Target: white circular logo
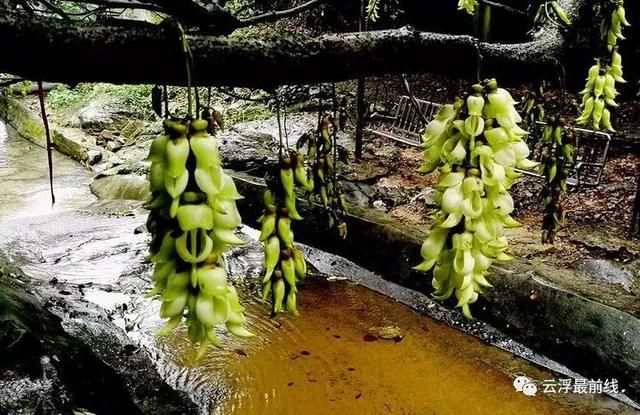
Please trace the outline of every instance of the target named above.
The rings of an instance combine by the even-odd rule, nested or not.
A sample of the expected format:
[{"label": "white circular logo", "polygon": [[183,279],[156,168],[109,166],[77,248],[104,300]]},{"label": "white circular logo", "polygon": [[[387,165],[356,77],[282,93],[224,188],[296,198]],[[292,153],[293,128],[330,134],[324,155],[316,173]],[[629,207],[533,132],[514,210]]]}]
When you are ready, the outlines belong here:
[{"label": "white circular logo", "polygon": [[522,391],[526,396],[535,396],[537,391],[537,386],[533,383],[528,383],[523,386]]},{"label": "white circular logo", "polygon": [[514,380],[513,385],[517,392],[522,392],[525,385],[528,384],[532,383],[532,380],[525,376],[519,376]]}]

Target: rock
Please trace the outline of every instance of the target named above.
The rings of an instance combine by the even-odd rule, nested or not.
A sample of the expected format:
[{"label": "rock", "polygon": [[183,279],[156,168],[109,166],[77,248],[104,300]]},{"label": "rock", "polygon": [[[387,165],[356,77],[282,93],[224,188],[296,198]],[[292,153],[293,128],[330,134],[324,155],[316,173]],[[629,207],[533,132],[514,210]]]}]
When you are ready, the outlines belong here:
[{"label": "rock", "polygon": [[87,163],[91,166],[92,166],[98,163],[102,160],[102,154],[100,151],[96,150],[88,150],[87,153]]},{"label": "rock", "polygon": [[39,146],[46,147],[46,142],[45,133],[41,118],[29,110],[18,100],[12,98],[5,94],[0,94],[0,117],[10,125],[21,136]]},{"label": "rock", "polygon": [[93,138],[82,131],[68,128],[53,129],[53,143],[56,149],[62,153],[76,160],[87,162],[89,158],[88,149],[94,145]]},{"label": "rock", "polygon": [[115,138],[114,134],[109,130],[103,130],[96,138],[96,145],[100,146],[101,147],[106,148],[107,144]]},{"label": "rock", "polygon": [[346,200],[349,205],[364,206],[371,206],[371,200],[375,194],[375,190],[370,185],[363,183],[346,181],[342,181],[341,186],[343,194]]},{"label": "rock", "polygon": [[397,326],[387,326],[383,327],[370,327],[368,331],[370,335],[372,335],[380,339],[387,340],[394,340],[398,342],[404,339],[404,332]]},{"label": "rock", "polygon": [[107,97],[97,98],[90,100],[88,104],[80,110],[78,116],[81,128],[87,130],[101,131],[107,129],[112,129],[114,125],[113,118],[114,113],[117,111],[114,105],[114,100]]},{"label": "rock", "polygon": [[147,228],[145,224],[142,224],[134,229],[134,234],[139,234],[147,232]]},{"label": "rock", "polygon": [[384,211],[388,210],[387,209],[387,207],[385,203],[381,200],[375,200],[373,203],[373,207],[376,209]]},{"label": "rock", "polygon": [[578,261],[576,267],[582,274],[595,281],[604,282],[611,284],[616,284],[621,286],[628,292],[632,292],[634,285],[634,277],[633,273],[617,263],[606,259],[599,259],[585,258]]},{"label": "rock", "polygon": [[99,136],[104,142],[107,142],[115,140],[115,136],[113,132],[109,130],[103,129],[105,130],[102,130]]},{"label": "rock", "polygon": [[387,177],[383,177],[374,185],[375,193],[375,197],[385,202],[385,205],[389,207],[393,207],[406,204],[410,202],[412,194],[402,182],[397,180],[393,181]]},{"label": "rock", "polygon": [[436,196],[438,192],[436,189],[429,187],[419,194],[418,197],[420,199],[424,202],[427,207],[432,208],[438,207],[439,205],[436,201]]},{"label": "rock", "polygon": [[509,241],[510,254],[523,258],[532,258],[545,254],[543,253],[553,252],[557,249],[555,245],[551,244],[542,244],[537,231],[535,233],[524,227],[518,227],[514,228],[506,229],[506,234]]},{"label": "rock", "polygon": [[[113,334],[120,330],[106,319],[96,319],[91,326],[77,326],[71,330],[61,324],[61,319],[46,308],[41,301],[24,288],[11,282],[5,276],[0,276],[0,375],[0,413],[71,413],[74,408],[82,407],[93,413],[125,413],[129,414],[150,413],[183,414],[197,412],[195,405],[181,392],[174,391],[161,379],[149,357],[144,352],[129,356],[124,353],[127,345],[119,343],[123,337]],[[64,307],[63,300],[57,299],[56,304]],[[39,289],[39,297],[45,294]]]},{"label": "rock", "polygon": [[154,137],[160,135],[164,133],[163,122],[162,120],[158,120],[151,122],[145,123],[142,130],[140,134],[142,136],[150,136]]},{"label": "rock", "polygon": [[[144,129],[145,123],[143,120],[145,114],[139,113],[131,109],[131,106],[126,104],[121,97],[104,93],[97,93],[91,97],[90,101],[76,113],[68,114],[66,122],[70,125],[74,125],[78,119],[80,127],[86,131],[100,133],[106,130],[110,130],[115,135],[121,134],[128,138],[136,136]],[[103,141],[108,142],[110,137],[103,137]]]},{"label": "rock", "polygon": [[143,201],[147,199],[150,194],[148,182],[145,177],[131,174],[107,176],[96,179],[92,182],[90,186],[92,193],[101,200],[114,200],[118,199]]},{"label": "rock", "polygon": [[112,152],[116,152],[122,148],[122,144],[118,141],[114,141],[116,140],[112,141],[108,141],[105,146],[107,150],[111,151]]},{"label": "rock", "polygon": [[150,162],[146,160],[152,140],[155,136],[149,136],[145,135],[140,137],[131,145],[123,146],[117,150],[117,155],[110,153],[114,157],[110,160],[114,163],[114,168],[103,171],[98,177],[102,177],[106,175],[123,174],[136,174],[142,176],[146,176],[149,171]]},{"label": "rock", "polygon": [[570,237],[572,242],[587,249],[594,254],[602,258],[613,259],[619,260],[625,263],[631,261],[640,255],[640,244],[632,239],[627,239],[615,232],[611,232],[604,229],[596,229],[591,226],[579,226],[570,228]]},{"label": "rock", "polygon": [[220,144],[220,153],[225,168],[229,168],[241,171],[249,171],[259,176],[263,175],[266,171],[267,164],[277,162],[277,146],[275,142],[275,137],[267,133],[263,133],[245,125],[242,125],[225,132],[219,133],[217,137]]}]

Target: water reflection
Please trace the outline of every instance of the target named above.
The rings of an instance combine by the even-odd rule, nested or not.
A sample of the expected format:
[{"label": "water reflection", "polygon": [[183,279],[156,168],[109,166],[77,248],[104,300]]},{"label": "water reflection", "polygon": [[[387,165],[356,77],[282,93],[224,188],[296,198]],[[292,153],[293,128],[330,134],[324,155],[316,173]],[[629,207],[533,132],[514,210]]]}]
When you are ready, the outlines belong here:
[{"label": "water reflection", "polygon": [[[330,282],[318,278],[307,281],[299,296],[302,313],[297,319],[284,316],[269,320],[267,305],[256,299],[254,291],[243,292],[250,327],[257,335],[258,339],[242,340],[224,337],[225,350],[213,350],[199,362],[193,362],[194,351],[181,329],[160,345],[172,363],[191,372],[190,383],[199,385],[202,391],[211,391],[211,413],[216,414],[431,414],[542,414],[619,414],[621,409],[605,409],[589,402],[553,401],[547,396],[528,397],[515,392],[512,383],[516,373],[522,372],[540,382],[552,376],[525,361],[421,315],[394,301],[362,287],[343,281]],[[371,334],[387,326],[397,326],[405,336],[402,341],[386,340]]]}]

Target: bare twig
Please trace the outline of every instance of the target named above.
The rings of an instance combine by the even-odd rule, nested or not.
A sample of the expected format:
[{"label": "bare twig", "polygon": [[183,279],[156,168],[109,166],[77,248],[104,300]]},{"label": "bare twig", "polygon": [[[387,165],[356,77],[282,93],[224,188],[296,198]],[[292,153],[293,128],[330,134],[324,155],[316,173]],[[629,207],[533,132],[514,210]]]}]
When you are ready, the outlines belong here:
[{"label": "bare twig", "polygon": [[513,14],[526,15],[526,11],[525,11],[518,9],[512,7],[495,1],[487,0],[479,0],[480,2],[493,7],[500,9],[502,9],[508,12]]},{"label": "bare twig", "polygon": [[219,35],[229,34],[240,25],[239,21],[231,14],[214,3],[207,8],[191,0],[141,0],[133,1],[111,0],[69,0],[75,3],[88,4],[92,4],[98,6],[103,9],[132,9],[147,10],[172,16],[187,27],[197,27],[201,33]]},{"label": "bare twig", "polygon": [[37,0],[42,4],[48,9],[54,13],[58,15],[63,19],[65,20],[69,20],[70,18],[68,14],[66,13],[61,9],[50,2],[46,0]]},{"label": "bare twig", "polygon": [[53,171],[52,150],[53,146],[51,138],[51,135],[46,112],[44,98],[44,91],[42,81],[38,81],[38,94],[40,103],[41,113],[42,118],[45,130],[47,149],[48,162],[49,176],[51,197],[52,205],[56,204],[55,203],[55,198],[53,186]]},{"label": "bare twig", "polygon": [[140,3],[151,4],[160,8],[166,13],[174,17],[179,21],[186,26],[197,26],[203,34],[225,35],[234,31],[240,24],[239,20],[234,16],[214,2],[212,2],[205,7],[191,0],[138,0]]},{"label": "bare twig", "polygon": [[292,16],[303,12],[322,4],[326,2],[326,0],[310,0],[310,1],[295,7],[286,10],[276,11],[272,11],[262,14],[241,20],[240,23],[241,27],[251,26],[260,23],[264,23]]},{"label": "bare twig", "polygon": [[164,12],[159,6],[152,4],[146,4],[137,2],[123,1],[99,0],[73,0],[74,3],[88,4],[92,4],[107,9],[134,9],[147,10],[157,12]]}]

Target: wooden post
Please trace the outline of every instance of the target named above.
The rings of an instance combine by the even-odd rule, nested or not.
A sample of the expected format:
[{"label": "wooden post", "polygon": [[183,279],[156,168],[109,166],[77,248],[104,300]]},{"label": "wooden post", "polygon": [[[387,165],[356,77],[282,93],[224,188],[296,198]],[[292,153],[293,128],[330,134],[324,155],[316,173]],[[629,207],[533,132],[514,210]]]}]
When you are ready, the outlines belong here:
[{"label": "wooden post", "polygon": [[[363,140],[365,122],[364,117],[366,111],[365,104],[365,77],[359,76],[357,84],[356,109],[356,117],[355,150],[355,156],[356,160],[361,160],[362,156]],[[361,0],[360,4],[359,29],[360,32],[367,30],[367,21],[368,17],[366,11],[366,0]]]},{"label": "wooden post", "polygon": [[365,104],[364,100],[365,96],[365,77],[359,77],[357,85],[357,101],[356,105],[357,117],[356,125],[355,144],[355,156],[356,160],[360,160],[362,158],[362,154],[364,127],[365,122],[364,118],[365,112]]},{"label": "wooden post", "polygon": [[637,177],[637,187],[632,217],[631,220],[631,226],[629,231],[632,236],[640,236],[640,171]]}]

